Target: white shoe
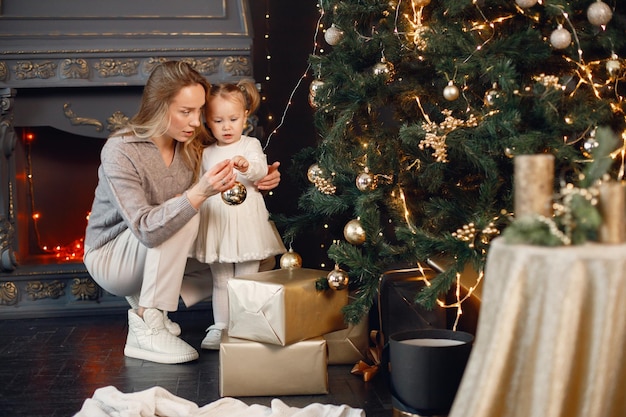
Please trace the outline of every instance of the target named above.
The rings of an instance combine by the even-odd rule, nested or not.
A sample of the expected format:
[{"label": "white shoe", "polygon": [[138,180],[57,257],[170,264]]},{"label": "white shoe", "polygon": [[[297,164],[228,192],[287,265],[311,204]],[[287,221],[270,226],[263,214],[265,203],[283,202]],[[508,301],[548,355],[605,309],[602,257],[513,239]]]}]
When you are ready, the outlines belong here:
[{"label": "white shoe", "polygon": [[128,310],[129,329],[126,344],[124,351],[125,356],[160,363],[169,364],[182,363],[196,360],[199,356],[198,352],[183,340],[173,335],[165,329],[163,312],[157,309],[149,308],[144,311],[143,318],[138,316],[134,309]]},{"label": "white shoe", "polygon": [[207,328],[207,334],[203,340],[201,344],[201,349],[215,350],[219,349],[223,330],[227,328],[225,323],[217,323]]},{"label": "white shoe", "polygon": [[[167,311],[163,311],[164,319],[164,326],[169,332],[175,336],[180,336],[181,332],[182,332],[180,326],[176,323],[169,319]],[[139,306],[139,297],[135,295],[131,296],[127,296],[125,297],[130,306],[135,310],[138,310]]]}]

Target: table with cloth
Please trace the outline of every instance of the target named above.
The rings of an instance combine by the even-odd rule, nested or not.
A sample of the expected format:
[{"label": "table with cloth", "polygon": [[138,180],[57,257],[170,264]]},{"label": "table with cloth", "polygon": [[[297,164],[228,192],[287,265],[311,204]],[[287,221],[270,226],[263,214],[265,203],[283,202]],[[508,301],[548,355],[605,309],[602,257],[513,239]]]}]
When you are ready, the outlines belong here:
[{"label": "table with cloth", "polygon": [[626,416],[626,261],[626,244],[610,245],[594,243],[564,247],[550,247],[505,244],[504,238],[497,238],[492,243],[487,259],[481,308],[474,346],[449,417],[600,417]]}]

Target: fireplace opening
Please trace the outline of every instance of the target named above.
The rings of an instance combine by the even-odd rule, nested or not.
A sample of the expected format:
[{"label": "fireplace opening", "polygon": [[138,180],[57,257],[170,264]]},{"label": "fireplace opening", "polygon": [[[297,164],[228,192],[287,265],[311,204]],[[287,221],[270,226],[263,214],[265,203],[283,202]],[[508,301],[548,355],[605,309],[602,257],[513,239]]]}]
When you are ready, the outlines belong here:
[{"label": "fireplace opening", "polygon": [[81,136],[65,132],[48,126],[15,128],[18,139],[14,155],[16,171],[15,212],[16,257],[19,266],[60,263],[82,263],[84,233],[97,182],[97,170],[100,160],[100,151],[105,141],[101,139]]}]

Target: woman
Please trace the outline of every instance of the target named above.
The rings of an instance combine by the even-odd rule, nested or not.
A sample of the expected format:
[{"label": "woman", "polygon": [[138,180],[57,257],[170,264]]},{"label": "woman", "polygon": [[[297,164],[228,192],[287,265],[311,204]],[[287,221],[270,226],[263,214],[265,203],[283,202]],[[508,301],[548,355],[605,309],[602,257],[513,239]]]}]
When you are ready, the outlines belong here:
[{"label": "woman", "polygon": [[[139,110],[126,127],[110,136],[102,149],[98,183],[86,231],[84,262],[93,279],[105,290],[115,295],[126,296],[132,308],[128,311],[129,329],[124,352],[126,356],[162,363],[181,363],[198,359],[198,351],[178,337],[180,327],[168,319],[167,312],[177,310],[187,263],[187,255],[197,235],[199,222],[198,209],[207,198],[233,187],[236,178],[231,161],[224,160],[198,178],[199,164],[207,135],[202,119],[209,83],[187,63],[169,60],[154,69],[145,86]],[[278,185],[279,175],[276,163],[270,173],[258,186],[262,189],[270,189]]]}]

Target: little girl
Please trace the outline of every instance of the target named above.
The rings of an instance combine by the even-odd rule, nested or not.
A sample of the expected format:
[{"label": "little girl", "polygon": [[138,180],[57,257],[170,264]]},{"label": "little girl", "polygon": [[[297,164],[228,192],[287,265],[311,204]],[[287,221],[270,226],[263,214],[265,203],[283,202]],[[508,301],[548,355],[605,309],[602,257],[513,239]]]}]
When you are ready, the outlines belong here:
[{"label": "little girl", "polygon": [[283,242],[273,223],[269,221],[269,214],[262,195],[254,186],[254,182],[264,177],[268,171],[267,159],[258,140],[243,134],[247,118],[258,108],[261,98],[252,80],[243,80],[238,83],[213,85],[208,94],[205,115],[212,138],[215,142],[204,149],[202,157],[202,174],[224,159],[231,159],[237,172],[237,180],[246,187],[247,195],[242,204],[229,206],[222,199],[220,194],[209,197],[202,205],[200,211],[200,229],[192,256],[202,262],[210,264],[213,280],[213,292],[212,299],[214,324],[207,329],[207,334],[200,346],[204,349],[219,349],[222,330],[227,329],[229,317],[227,285],[229,278],[239,275],[259,272],[260,260],[286,252]]}]

